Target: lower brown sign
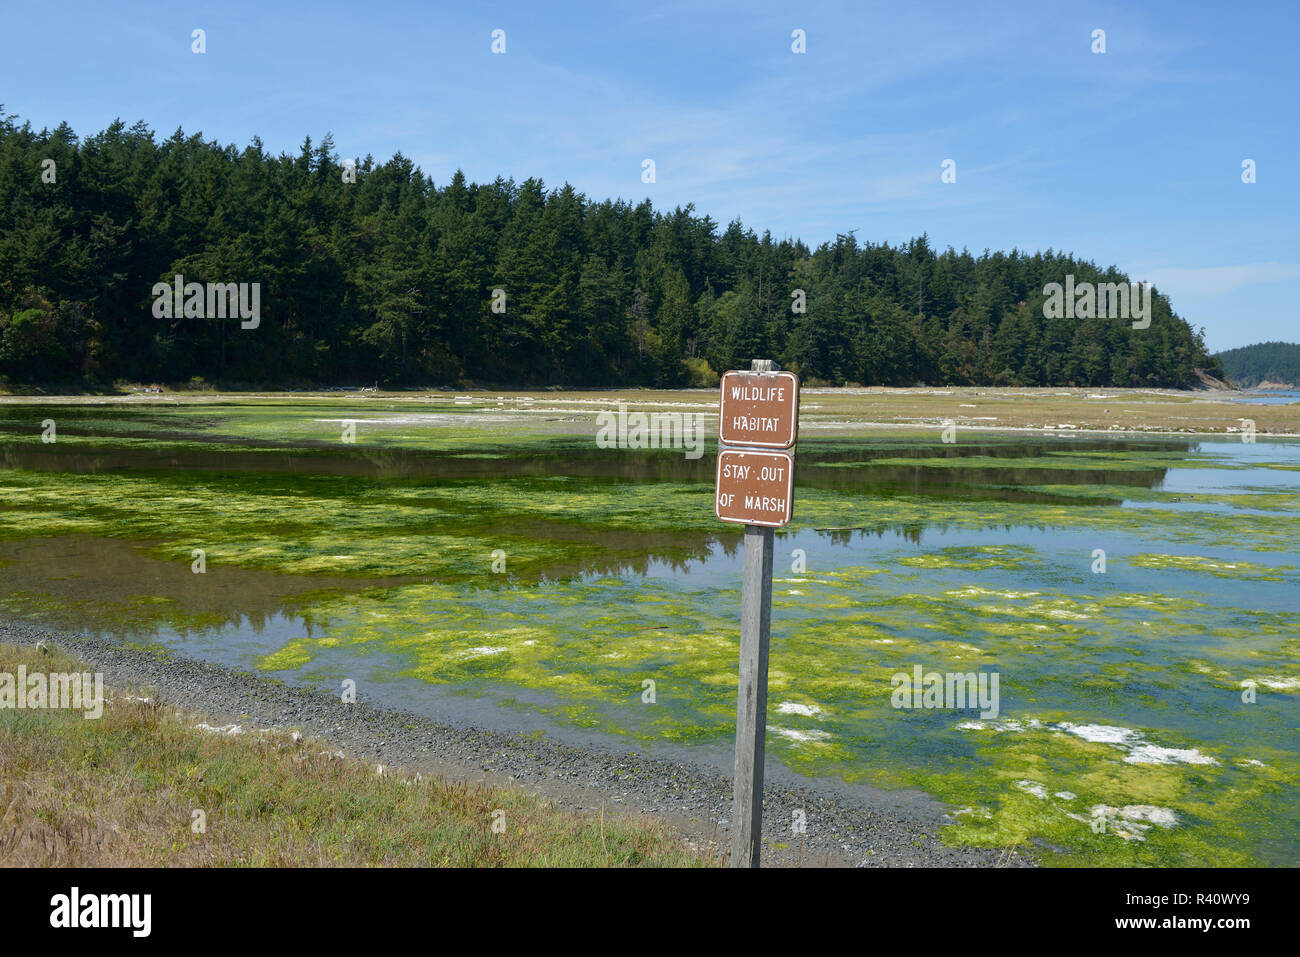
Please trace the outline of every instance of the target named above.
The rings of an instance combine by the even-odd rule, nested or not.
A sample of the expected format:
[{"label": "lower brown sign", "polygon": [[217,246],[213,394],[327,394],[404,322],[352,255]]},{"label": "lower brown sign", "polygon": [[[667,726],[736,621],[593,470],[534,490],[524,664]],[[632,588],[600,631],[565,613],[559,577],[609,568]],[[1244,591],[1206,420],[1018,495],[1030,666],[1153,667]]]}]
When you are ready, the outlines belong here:
[{"label": "lower brown sign", "polygon": [[721,521],[776,527],[785,526],[790,520],[792,515],[793,457],[786,452],[744,450],[725,448],[718,453],[715,501],[715,514]]}]

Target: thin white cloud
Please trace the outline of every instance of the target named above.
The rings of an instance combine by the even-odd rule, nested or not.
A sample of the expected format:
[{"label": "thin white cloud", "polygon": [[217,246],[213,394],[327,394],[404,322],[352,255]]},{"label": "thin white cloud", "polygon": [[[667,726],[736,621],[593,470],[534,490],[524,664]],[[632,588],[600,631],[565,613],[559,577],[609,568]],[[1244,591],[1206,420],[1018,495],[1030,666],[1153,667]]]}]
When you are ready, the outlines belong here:
[{"label": "thin white cloud", "polygon": [[1166,268],[1150,270],[1140,274],[1143,279],[1154,283],[1162,292],[1175,296],[1180,294],[1201,297],[1219,296],[1246,286],[1300,279],[1300,264],[1268,262],[1261,263],[1195,268]]}]

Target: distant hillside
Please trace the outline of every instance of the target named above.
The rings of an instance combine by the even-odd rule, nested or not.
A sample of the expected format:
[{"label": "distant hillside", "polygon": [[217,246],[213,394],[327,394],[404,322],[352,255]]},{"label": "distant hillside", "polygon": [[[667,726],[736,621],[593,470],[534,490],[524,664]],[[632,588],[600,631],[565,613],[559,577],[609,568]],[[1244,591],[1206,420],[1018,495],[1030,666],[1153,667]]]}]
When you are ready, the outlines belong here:
[{"label": "distant hillside", "polygon": [[1231,380],[1241,388],[1253,388],[1261,383],[1294,387],[1300,387],[1300,344],[1279,342],[1265,342],[1218,353],[1216,357]]}]

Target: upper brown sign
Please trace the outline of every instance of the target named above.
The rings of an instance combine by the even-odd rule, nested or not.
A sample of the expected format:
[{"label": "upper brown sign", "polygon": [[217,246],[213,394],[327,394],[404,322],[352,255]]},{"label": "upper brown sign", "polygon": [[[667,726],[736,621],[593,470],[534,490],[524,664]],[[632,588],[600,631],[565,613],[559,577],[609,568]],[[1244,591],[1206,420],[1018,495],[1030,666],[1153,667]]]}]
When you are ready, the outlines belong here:
[{"label": "upper brown sign", "polygon": [[786,452],[737,449],[721,449],[718,456],[715,498],[715,514],[721,521],[776,527],[784,526],[790,521],[792,513],[793,471],[793,456]]},{"label": "upper brown sign", "polygon": [[724,445],[740,445],[784,449],[794,445],[797,437],[799,380],[792,372],[759,373],[729,370],[721,378],[719,440]]}]

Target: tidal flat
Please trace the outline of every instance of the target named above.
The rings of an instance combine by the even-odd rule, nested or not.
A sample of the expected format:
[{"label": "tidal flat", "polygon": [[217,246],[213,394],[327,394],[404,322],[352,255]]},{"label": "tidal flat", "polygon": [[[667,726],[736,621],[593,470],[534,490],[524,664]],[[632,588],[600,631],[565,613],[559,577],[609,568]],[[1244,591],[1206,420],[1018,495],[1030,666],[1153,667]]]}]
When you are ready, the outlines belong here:
[{"label": "tidal flat", "polygon": [[[1300,849],[1300,442],[1292,438],[1300,406],[1244,407],[1219,396],[1014,390],[893,390],[804,390],[793,524],[776,535],[767,756],[799,775],[927,792],[953,808],[945,842],[975,847],[1033,846],[1042,863],[1068,865],[1297,865]],[[556,393],[8,399],[0,403],[0,615],[330,688],[350,677],[367,700],[471,722],[723,762],[734,732],[741,529],[718,523],[711,512],[716,419],[707,420],[707,454],[693,461],[680,451],[596,448],[596,413],[622,402],[683,411],[716,411],[716,392]],[[996,717],[973,708],[894,708],[892,679],[918,666],[926,672],[997,674],[1000,693]],[[1269,431],[1243,441],[1240,416]]]}]

